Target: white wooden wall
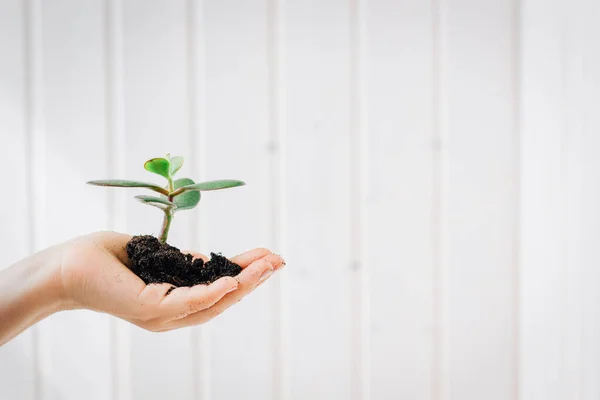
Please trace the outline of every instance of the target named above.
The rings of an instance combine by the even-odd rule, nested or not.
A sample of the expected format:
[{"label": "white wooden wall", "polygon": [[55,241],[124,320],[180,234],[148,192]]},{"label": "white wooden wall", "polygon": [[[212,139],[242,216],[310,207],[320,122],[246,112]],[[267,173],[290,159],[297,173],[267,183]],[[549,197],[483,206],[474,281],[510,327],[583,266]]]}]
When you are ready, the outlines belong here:
[{"label": "white wooden wall", "polygon": [[245,189],[205,196],[200,209],[177,219],[171,241],[180,247],[233,254],[262,245],[286,255],[288,269],[224,315],[205,326],[162,334],[149,333],[110,317],[83,311],[54,315],[0,349],[0,399],[72,400],[87,399],[272,399],[593,400],[600,398],[600,42],[600,2],[585,0],[0,0],[0,138],[6,194],[0,198],[0,269],[40,248],[94,230],[113,229],[136,233],[155,233],[158,216],[130,199],[129,193],[93,189],[82,184],[88,179],[108,177],[143,178],[143,160],[169,152],[186,156],[186,174],[207,179],[230,177],[247,180]]}]

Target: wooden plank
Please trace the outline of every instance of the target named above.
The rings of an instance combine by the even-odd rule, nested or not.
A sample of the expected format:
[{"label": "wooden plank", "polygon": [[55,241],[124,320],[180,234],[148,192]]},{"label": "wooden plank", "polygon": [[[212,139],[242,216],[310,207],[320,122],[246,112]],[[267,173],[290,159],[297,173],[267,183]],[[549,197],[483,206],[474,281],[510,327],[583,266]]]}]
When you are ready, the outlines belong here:
[{"label": "wooden plank", "polygon": [[564,70],[565,122],[563,160],[563,188],[565,213],[564,214],[566,240],[565,247],[565,259],[562,278],[564,283],[563,326],[562,387],[562,399],[583,400],[583,348],[582,344],[583,326],[583,297],[582,293],[584,280],[583,224],[585,220],[585,211],[581,205],[585,197],[584,134],[584,100],[582,95],[585,89],[583,74],[584,29],[582,25],[583,9],[581,0],[570,4],[563,3],[565,18],[564,27],[565,31],[564,40],[565,63]]},{"label": "wooden plank", "polygon": [[287,117],[286,124],[287,216],[288,226],[286,252],[288,263],[292,265],[287,272],[289,279],[288,289],[290,320],[290,391],[292,399],[323,398],[351,398],[353,390],[353,303],[352,296],[354,260],[350,246],[352,239],[352,213],[350,197],[354,192],[352,188],[351,105],[351,73],[349,65],[351,58],[350,16],[347,1],[315,1],[289,2],[286,6],[286,93]]},{"label": "wooden plank", "polygon": [[[187,18],[186,22],[188,51],[187,58],[187,68],[189,112],[189,142],[193,156],[189,163],[195,180],[200,181],[206,181],[207,158],[206,123],[206,49],[204,8],[202,0],[192,0],[187,3]],[[193,328],[192,338],[194,394],[194,400],[209,400],[211,396],[210,345],[210,330],[207,324]],[[208,233],[207,214],[200,211],[196,215],[190,228],[190,239],[197,250],[207,252],[208,244]]]},{"label": "wooden plank", "polygon": [[[0,86],[3,94],[0,98],[0,142],[6,150],[4,154],[6,165],[11,165],[11,172],[4,177],[4,185],[21,194],[28,193],[29,164],[27,110],[26,54],[27,50],[25,17],[26,9],[19,0],[0,2]],[[0,348],[0,385],[3,397],[28,400],[34,399],[35,391],[35,369],[34,336],[32,330],[29,330]],[[0,200],[0,241],[3,245],[3,250],[0,254],[0,269],[5,268],[22,258],[26,257],[31,250],[29,243],[30,224],[29,203],[25,195],[21,197],[3,196]]]},{"label": "wooden plank", "polygon": [[[39,178],[45,180],[45,219],[38,227],[44,239],[39,245],[45,247],[92,231],[106,228],[107,222],[106,194],[91,190],[83,184],[91,177],[106,175],[105,102],[103,60],[103,22],[101,1],[82,2],[65,0],[42,5],[41,15],[43,82],[44,121],[45,141],[43,173]],[[42,324],[44,363],[49,369],[40,395],[45,399],[110,398],[110,376],[108,316],[80,311],[54,315]],[[78,18],[70,17],[74,13]]]},{"label": "wooden plank", "polygon": [[[267,1],[250,1],[233,0],[204,3],[206,65],[206,178],[211,179],[230,177],[244,180],[249,184],[241,189],[206,194],[201,212],[205,214],[208,225],[208,251],[220,251],[229,256],[259,246],[271,247],[271,197],[270,193],[272,148],[270,140],[269,123],[267,24]],[[270,282],[210,324],[210,350],[215,356],[210,359],[211,387],[210,399],[250,398],[273,399],[274,374],[272,350],[274,338],[272,326],[274,321],[272,291]],[[244,377],[237,380],[235,385],[231,384],[231,376]]]},{"label": "wooden plank", "polygon": [[446,4],[442,34],[444,38],[442,51],[444,107],[443,127],[446,139],[445,176],[447,187],[443,200],[447,235],[444,239],[445,292],[446,311],[449,323],[444,327],[450,397],[462,399],[508,399],[516,396],[516,292],[516,214],[518,142],[515,130],[516,123],[515,100],[516,95],[515,68],[515,13],[513,1],[448,0]]},{"label": "wooden plank", "polygon": [[[268,54],[269,76],[269,131],[271,143],[274,150],[271,154],[271,227],[270,231],[272,247],[281,254],[286,254],[286,238],[287,232],[286,209],[287,205],[286,192],[286,123],[286,111],[285,96],[286,90],[285,67],[286,48],[285,43],[285,18],[286,12],[284,0],[268,0]],[[282,400],[287,400],[291,399],[290,386],[289,361],[289,317],[287,291],[288,274],[283,273],[273,278],[273,296],[272,300],[274,314],[272,351],[273,361],[273,397]]]},{"label": "wooden plank", "polygon": [[366,13],[368,58],[366,65],[368,88],[367,96],[369,167],[367,242],[367,259],[370,272],[371,313],[371,393],[373,399],[395,398],[431,399],[433,378],[433,282],[432,219],[434,203],[433,137],[434,133],[432,3],[417,1],[402,2],[368,1]]},{"label": "wooden plank", "polygon": [[[123,31],[122,0],[106,0],[104,4],[105,71],[106,103],[106,135],[108,150],[106,162],[109,176],[125,176],[125,162],[126,158],[124,120],[123,59]],[[111,398],[115,400],[130,400],[133,395],[132,391],[131,348],[131,326],[129,322],[115,318],[110,319],[111,361]],[[108,206],[109,228],[118,232],[127,232],[127,218],[126,211],[130,192],[123,190],[111,190],[107,192],[108,200]]]},{"label": "wooden plank", "polygon": [[370,364],[370,349],[371,341],[369,325],[370,321],[370,269],[366,261],[368,161],[368,142],[366,125],[367,115],[367,108],[365,99],[367,78],[365,69],[366,63],[366,29],[365,2],[361,0],[353,0],[348,3],[350,60],[349,58],[350,96],[350,135],[351,165],[349,172],[353,180],[350,197],[350,255],[353,268],[352,287],[352,306],[353,311],[352,322],[352,385],[351,390],[354,399],[368,400],[370,396],[371,371]]},{"label": "wooden plank", "polygon": [[[147,1],[123,1],[123,67],[126,150],[125,177],[136,179],[142,178],[160,182],[160,177],[151,177],[143,168],[144,161],[150,158],[163,156],[168,152],[174,155],[183,155],[188,162],[181,170],[181,176],[192,175],[194,170],[188,164],[192,154],[188,132],[189,126],[187,92],[186,58],[187,54],[186,38],[186,1]],[[132,327],[131,360],[133,398],[192,398],[194,390],[193,375],[192,330],[181,330],[158,335]],[[160,228],[161,216],[159,212],[129,199],[127,210],[127,228],[129,232],[139,234],[156,234]],[[193,210],[176,216],[169,237],[170,243],[183,249],[193,247],[189,238],[190,226]]]},{"label": "wooden plank", "polygon": [[[44,177],[46,145],[43,96],[44,90],[43,66],[42,13],[40,1],[32,0],[26,4],[25,10],[26,32],[26,57],[25,68],[27,76],[27,117],[28,177],[29,228],[29,252],[33,253],[44,248],[46,241],[44,228],[46,219],[46,183]],[[50,365],[44,339],[47,335],[43,334],[43,324],[31,328],[34,340],[34,350],[35,364],[34,381],[35,398],[40,400],[45,392],[45,377],[49,375]]]},{"label": "wooden plank", "polygon": [[581,206],[584,219],[582,225],[582,308],[583,333],[581,338],[582,352],[581,398],[585,400],[600,398],[600,343],[597,339],[600,335],[600,271],[598,267],[600,260],[600,214],[597,209],[600,202],[600,162],[598,158],[598,149],[600,149],[600,116],[598,112],[600,105],[600,44],[596,39],[600,33],[600,28],[597,23],[600,13],[600,5],[597,1],[585,0],[581,5],[582,9],[580,21],[583,35],[580,39],[583,52],[583,70],[584,88],[582,92],[583,116],[583,179],[585,190]]},{"label": "wooden plank", "polygon": [[[38,220],[38,246],[44,247],[106,226],[106,195],[88,193],[84,183],[90,174],[104,174],[106,170],[104,160],[105,150],[103,124],[104,112],[102,56],[102,32],[101,5],[100,1],[86,4],[64,1],[55,3],[50,7],[42,7],[40,20],[31,23],[38,23],[43,38],[41,63],[43,67],[43,87],[38,88],[43,95],[45,146],[38,178],[45,182],[43,222]],[[90,389],[99,398],[105,398],[109,392],[109,375],[107,317],[85,312],[56,315],[41,324],[42,345],[42,367],[45,374],[41,394],[42,398],[74,398],[89,397]],[[65,202],[64,198],[77,199],[90,207],[77,207]],[[80,18],[64,23],[71,11],[77,12]],[[62,181],[59,192],[53,183],[58,179]],[[64,224],[64,215],[70,215],[70,224]],[[83,334],[87,341],[77,340]],[[90,148],[94,149],[92,156],[88,154]],[[89,213],[93,207],[99,212]]]},{"label": "wooden plank", "polygon": [[521,188],[521,261],[520,282],[521,302],[520,325],[520,397],[525,398],[560,399],[562,394],[562,364],[563,316],[561,312],[565,300],[563,290],[563,268],[566,253],[565,208],[563,181],[566,111],[564,105],[564,23],[559,1],[548,2],[533,0],[526,0],[522,6],[521,80],[521,108],[522,118],[521,161],[522,165]]},{"label": "wooden plank", "polygon": [[583,77],[583,68],[584,30],[582,24],[583,8],[578,0],[565,7],[564,38],[564,93],[565,125],[563,136],[563,150],[562,191],[564,198],[564,211],[565,251],[562,271],[563,293],[562,311],[563,321],[562,355],[561,360],[561,391],[562,399],[583,400],[583,348],[582,344],[583,326],[583,291],[584,277],[583,224],[585,220],[585,211],[582,206],[585,197],[584,134],[584,100],[582,95],[585,89]]}]

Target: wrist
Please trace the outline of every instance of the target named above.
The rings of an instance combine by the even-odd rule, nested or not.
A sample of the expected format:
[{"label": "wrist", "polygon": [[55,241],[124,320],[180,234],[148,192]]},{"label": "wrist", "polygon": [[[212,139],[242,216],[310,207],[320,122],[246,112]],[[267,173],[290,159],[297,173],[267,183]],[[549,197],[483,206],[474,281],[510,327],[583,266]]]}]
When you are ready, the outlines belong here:
[{"label": "wrist", "polygon": [[60,277],[57,253],[55,249],[48,249],[20,261],[12,266],[0,272],[0,328],[0,346],[25,329],[48,316],[67,307]]},{"label": "wrist", "polygon": [[23,285],[24,295],[29,305],[35,308],[38,314],[42,314],[42,318],[56,312],[70,308],[61,277],[60,267],[60,263],[61,252],[58,245],[57,246],[41,251],[16,264],[16,270],[17,278]]}]

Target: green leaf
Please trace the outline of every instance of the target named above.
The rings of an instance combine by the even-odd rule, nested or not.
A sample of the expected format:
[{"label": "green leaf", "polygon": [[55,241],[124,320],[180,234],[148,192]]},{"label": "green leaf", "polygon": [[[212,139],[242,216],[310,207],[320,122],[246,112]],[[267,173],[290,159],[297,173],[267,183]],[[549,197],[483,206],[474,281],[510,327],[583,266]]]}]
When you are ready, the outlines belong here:
[{"label": "green leaf", "polygon": [[[200,200],[201,196],[199,191],[192,191],[185,193],[181,194],[173,198],[173,201],[177,207],[174,211],[180,211],[185,210],[192,209],[197,206]],[[194,180],[187,178],[182,178],[174,181],[174,189],[176,190],[182,187],[189,185],[194,185]]]},{"label": "green leaf", "polygon": [[123,180],[115,179],[110,180],[97,180],[89,181],[86,183],[95,186],[114,187],[137,188],[147,188],[167,196],[168,191],[161,187],[152,183],[137,181]]},{"label": "green leaf", "polygon": [[[171,208],[160,203],[144,202],[143,203],[148,205],[153,206],[160,209],[161,211],[166,212],[167,212],[167,210],[171,209]],[[174,211],[174,208],[173,209]]]},{"label": "green leaf", "polygon": [[149,203],[160,203],[160,204],[172,207],[176,207],[176,204],[162,197],[158,197],[145,195],[136,195],[138,196],[133,196],[137,199],[142,202]]},{"label": "green leaf", "polygon": [[154,206],[164,211],[171,209],[175,209],[178,207],[173,203],[164,198],[160,197],[149,196],[143,195],[138,195],[133,197],[137,198],[136,199],[143,203]]},{"label": "green leaf", "polygon": [[245,185],[245,182],[237,180],[219,180],[215,181],[211,181],[193,184],[183,186],[178,190],[176,190],[177,194],[192,191],[208,191],[217,190],[241,186]]},{"label": "green leaf", "polygon": [[170,176],[170,163],[168,159],[162,158],[154,158],[145,162],[144,167],[147,171],[160,175],[168,179]]},{"label": "green leaf", "polygon": [[184,160],[184,158],[180,156],[175,156],[170,159],[170,172],[171,176],[175,175],[176,172],[182,167]]}]

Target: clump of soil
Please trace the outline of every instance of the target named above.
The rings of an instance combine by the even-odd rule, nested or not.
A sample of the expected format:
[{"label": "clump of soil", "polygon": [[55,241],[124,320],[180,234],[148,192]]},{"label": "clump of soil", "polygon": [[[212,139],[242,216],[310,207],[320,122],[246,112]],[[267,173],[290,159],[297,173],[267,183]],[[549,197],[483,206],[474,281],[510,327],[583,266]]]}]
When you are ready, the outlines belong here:
[{"label": "clump of soil", "polygon": [[236,276],[242,271],[241,267],[219,254],[211,253],[211,258],[207,263],[200,259],[193,260],[193,256],[189,254],[184,254],[177,248],[165,243],[161,243],[156,237],[148,235],[135,236],[127,243],[126,250],[131,263],[129,268],[147,284],[156,283],[167,283],[177,286],[190,286],[211,283],[224,276]]}]

